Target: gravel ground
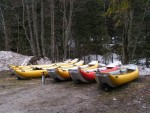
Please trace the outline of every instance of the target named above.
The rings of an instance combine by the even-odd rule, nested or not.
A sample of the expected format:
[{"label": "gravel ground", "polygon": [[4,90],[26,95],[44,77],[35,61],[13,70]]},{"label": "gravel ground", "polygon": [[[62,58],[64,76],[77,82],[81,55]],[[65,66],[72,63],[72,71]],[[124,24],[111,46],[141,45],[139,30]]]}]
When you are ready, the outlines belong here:
[{"label": "gravel ground", "polygon": [[100,89],[99,88],[96,82],[95,83],[81,84],[76,85],[72,81],[68,81],[56,83],[51,78],[47,78],[45,84],[41,84],[41,79],[21,80],[17,80],[16,77],[10,77],[10,72],[0,72],[0,113],[88,113],[143,113],[150,113],[150,76],[142,76],[137,80],[122,86],[114,89],[109,92],[106,92]]}]

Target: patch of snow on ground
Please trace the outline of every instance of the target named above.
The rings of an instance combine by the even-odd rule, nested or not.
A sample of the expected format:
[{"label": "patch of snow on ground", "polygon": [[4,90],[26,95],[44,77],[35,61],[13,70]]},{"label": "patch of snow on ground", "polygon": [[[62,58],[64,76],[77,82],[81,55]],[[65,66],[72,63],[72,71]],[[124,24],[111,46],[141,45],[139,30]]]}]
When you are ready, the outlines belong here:
[{"label": "patch of snow on ground", "polygon": [[[7,70],[9,70],[8,65],[12,64],[15,65],[27,65],[27,64],[29,61],[33,56],[27,56],[16,53],[9,51],[0,51],[0,71]],[[99,55],[95,56],[97,55],[89,55],[82,58],[83,59],[85,60],[85,63],[88,63],[94,60],[96,60],[100,62],[101,63],[103,63],[109,65],[109,64],[120,65],[121,63],[121,61],[119,61],[119,56],[113,53],[114,54],[109,54],[103,56]],[[139,74],[142,75],[150,75],[150,68],[146,68],[146,66],[144,65],[142,66],[138,66],[139,68]],[[38,64],[49,64],[52,62],[46,57],[43,58],[37,61]],[[112,56],[113,55],[113,64],[112,61]],[[144,60],[141,61],[144,62]]]},{"label": "patch of snow on ground", "polygon": [[[101,63],[107,64],[107,65],[111,63],[115,64],[116,65],[120,64],[121,63],[119,59],[119,55],[118,55],[114,53],[108,53],[102,56],[100,55],[88,55],[83,57],[82,59],[86,60],[85,61],[85,62],[89,62],[95,60],[99,61]],[[113,59],[113,60],[112,61],[112,59]]]},{"label": "patch of snow on ground", "polygon": [[107,67],[111,67],[120,66],[122,65],[121,61],[114,61],[113,63],[109,63],[107,66]]},{"label": "patch of snow on ground", "polygon": [[112,63],[118,65],[116,64],[120,63],[120,59],[119,58],[120,56],[114,53],[106,53],[108,54],[104,54],[102,59],[103,61],[103,63],[108,64]]},{"label": "patch of snow on ground", "polygon": [[84,56],[82,59],[86,62],[84,63],[88,63],[92,61],[100,61],[98,62],[103,63],[103,58],[102,60],[103,56],[99,55],[86,55],[88,56]]},{"label": "patch of snow on ground", "polygon": [[[97,58],[96,55],[89,55],[82,58],[85,59],[85,62],[89,62],[93,60],[97,60],[101,63],[103,63],[107,65],[116,65],[114,66],[118,65],[122,65],[121,61],[119,59],[119,55],[118,55],[114,53],[112,54],[113,53],[109,53],[107,54],[103,55],[105,56],[97,55]],[[138,65],[137,65],[139,69],[139,75],[143,76],[146,75],[150,75],[150,68],[146,68],[145,64],[143,63],[145,63],[145,59],[141,59],[140,62],[140,64]],[[112,56],[113,58],[113,64],[112,61]],[[143,66],[141,66],[141,64],[142,62]]]},{"label": "patch of snow on ground", "polygon": [[51,64],[51,61],[46,57],[42,58],[36,62],[39,64]]},{"label": "patch of snow on ground", "polygon": [[146,66],[138,66],[139,68],[139,75],[150,75],[150,68],[146,68]]},{"label": "patch of snow on ground", "polygon": [[110,62],[107,66],[107,67],[111,67],[120,66],[122,65],[121,61],[116,61],[116,60],[112,63]]},{"label": "patch of snow on ground", "polygon": [[[27,65],[27,64],[29,61],[33,56],[28,56],[19,54],[14,52],[8,51],[0,51],[0,71],[7,70],[9,70],[8,65],[12,64],[15,65]],[[49,58],[46,58],[42,59],[36,62],[39,64],[45,64],[52,63],[47,59]]]}]

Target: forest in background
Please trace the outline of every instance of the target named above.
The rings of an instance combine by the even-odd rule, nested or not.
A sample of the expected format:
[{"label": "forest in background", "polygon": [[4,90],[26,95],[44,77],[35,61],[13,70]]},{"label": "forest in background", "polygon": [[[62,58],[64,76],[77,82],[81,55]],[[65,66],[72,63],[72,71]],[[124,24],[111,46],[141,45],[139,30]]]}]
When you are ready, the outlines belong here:
[{"label": "forest in background", "polygon": [[46,56],[50,58],[53,62],[70,58],[74,58],[76,57],[81,58],[84,56],[92,54],[105,56],[110,53],[115,53],[121,56],[120,58],[123,64],[128,64],[126,63],[132,62],[141,58],[146,58],[146,65],[148,66],[150,55],[150,0],[0,0],[0,43],[0,50],[12,51],[26,55],[41,56]]}]

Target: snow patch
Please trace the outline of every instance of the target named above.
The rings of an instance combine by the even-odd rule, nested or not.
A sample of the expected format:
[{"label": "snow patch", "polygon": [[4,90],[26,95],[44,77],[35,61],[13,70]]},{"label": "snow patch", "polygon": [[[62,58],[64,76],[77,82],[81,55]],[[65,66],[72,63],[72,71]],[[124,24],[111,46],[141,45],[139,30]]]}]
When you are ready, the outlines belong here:
[{"label": "snow patch", "polygon": [[[9,70],[8,65],[12,64],[15,65],[27,65],[27,64],[29,61],[33,56],[28,56],[19,54],[14,52],[8,51],[0,51],[0,71],[7,70]],[[119,61],[119,55],[118,55],[114,53],[111,53],[107,54],[103,55],[105,56],[97,55],[93,55],[83,56],[85,57],[81,58],[85,60],[85,64],[89,63],[90,62],[96,60],[94,61],[99,61],[99,64],[103,63],[107,65],[111,64],[116,65],[121,65],[121,61]],[[140,63],[144,64],[142,66],[139,64],[138,66],[139,70],[139,74],[142,75],[150,75],[150,68],[146,68],[145,63],[145,59],[141,59],[140,62]],[[52,62],[46,57],[43,58],[37,61],[37,64],[49,64]],[[112,64],[112,60],[113,58],[113,62]]]},{"label": "snow patch", "polygon": [[[85,60],[85,62],[89,62],[93,60],[99,61],[99,63],[107,64],[108,66],[108,64],[117,62],[120,63],[118,62],[120,59],[119,60],[120,56],[114,53],[109,53],[105,54],[103,56],[101,55],[88,55],[81,58]],[[117,64],[116,63],[116,65],[117,65]]]},{"label": "snow patch", "polygon": [[[112,65],[117,66],[122,65],[121,61],[120,60],[120,56],[114,53],[108,53],[102,56],[100,55],[93,55],[83,56],[85,57],[81,58],[85,60],[85,62],[89,62],[93,60],[97,60],[101,63],[103,63],[107,65],[107,66]],[[150,68],[146,68],[145,63],[146,62],[145,58],[139,60],[140,64],[139,62],[137,65],[139,69],[139,75],[142,76],[146,75],[150,75]],[[142,63],[142,67],[141,65]]]},{"label": "snow patch", "polygon": [[84,63],[88,63],[92,61],[100,61],[98,62],[103,63],[103,58],[102,60],[103,56],[99,55],[89,55],[82,57],[82,61],[83,60],[86,62]]},{"label": "snow patch", "polygon": [[[33,56],[29,56],[23,55],[10,51],[0,51],[0,71],[7,70],[9,70],[8,65],[12,64],[15,65],[27,65],[27,64],[29,61]],[[47,64],[52,63],[48,60],[49,59],[45,57],[45,58],[40,59],[42,60],[37,61],[38,64]]]},{"label": "snow patch", "polygon": [[150,75],[150,68],[146,68],[146,66],[138,66],[139,68],[139,75]]},{"label": "snow patch", "polygon": [[38,63],[36,64],[51,64],[52,62],[46,57],[42,58],[36,62]]}]

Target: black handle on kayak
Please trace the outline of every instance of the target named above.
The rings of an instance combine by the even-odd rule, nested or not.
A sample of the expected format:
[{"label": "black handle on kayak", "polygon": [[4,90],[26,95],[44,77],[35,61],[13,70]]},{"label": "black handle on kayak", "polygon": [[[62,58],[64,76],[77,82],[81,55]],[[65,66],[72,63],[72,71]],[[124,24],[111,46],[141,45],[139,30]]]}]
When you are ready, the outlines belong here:
[{"label": "black handle on kayak", "polygon": [[78,69],[81,70],[81,67],[79,65]]},{"label": "black handle on kayak", "polygon": [[42,75],[45,75],[45,72],[42,72]]}]

